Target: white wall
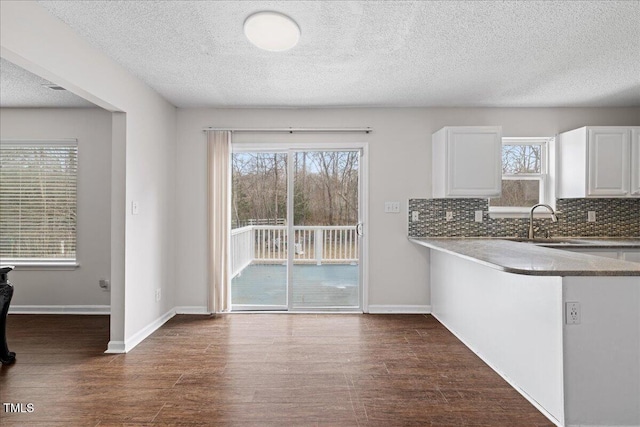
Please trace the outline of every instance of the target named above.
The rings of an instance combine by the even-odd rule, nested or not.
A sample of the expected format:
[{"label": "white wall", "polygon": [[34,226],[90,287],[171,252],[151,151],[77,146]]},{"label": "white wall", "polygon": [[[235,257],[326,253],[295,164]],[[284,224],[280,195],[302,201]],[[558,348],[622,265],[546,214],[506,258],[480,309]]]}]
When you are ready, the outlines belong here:
[{"label": "white wall", "polygon": [[[111,334],[110,351],[120,351],[128,349],[167,319],[174,305],[175,263],[175,237],[174,233],[176,118],[176,109],[154,91],[126,70],[78,36],[72,29],[50,14],[35,1],[8,2],[3,0],[0,4],[0,44],[2,57],[57,84],[107,110],[126,114],[115,113],[112,131],[112,152],[117,161],[112,163],[112,242],[112,272]],[[140,215],[131,216],[130,205],[132,200],[139,201]],[[155,302],[156,288],[162,289],[163,300]]]},{"label": "white wall", "polygon": [[0,135],[2,139],[55,139],[74,138],[78,139],[77,224],[77,257],[80,267],[74,270],[28,269],[18,269],[10,275],[15,287],[12,308],[25,305],[56,306],[87,305],[110,305],[110,295],[99,288],[98,279],[110,279],[110,246],[111,136],[111,114],[101,109],[0,109]]},{"label": "white wall", "polygon": [[562,277],[511,274],[454,255],[431,249],[432,271],[433,315],[497,372],[540,408],[558,423],[564,423],[563,366]]},{"label": "white wall", "polygon": [[[373,127],[373,133],[366,135],[304,135],[306,139],[365,141],[369,143],[370,201],[369,247],[370,251],[369,304],[392,306],[428,306],[430,302],[428,283],[429,272],[427,251],[412,244],[406,239],[407,229],[406,201],[410,198],[429,197],[431,192],[430,164],[431,160],[430,142],[432,133],[447,125],[502,125],[504,136],[548,136],[585,125],[640,125],[640,108],[529,108],[513,109],[485,108],[370,108],[328,109],[178,109],[177,191],[177,263],[179,283],[176,289],[176,306],[206,306],[206,150],[202,129],[207,126],[228,127]],[[286,141],[303,136],[297,135],[270,135],[266,137],[238,133],[235,138]],[[384,201],[400,201],[403,208],[401,214],[387,214],[383,212]]]},{"label": "white wall", "polygon": [[564,325],[564,358],[565,404],[566,426],[640,426],[640,277],[564,277],[563,282],[563,300],[580,302],[581,324]]}]

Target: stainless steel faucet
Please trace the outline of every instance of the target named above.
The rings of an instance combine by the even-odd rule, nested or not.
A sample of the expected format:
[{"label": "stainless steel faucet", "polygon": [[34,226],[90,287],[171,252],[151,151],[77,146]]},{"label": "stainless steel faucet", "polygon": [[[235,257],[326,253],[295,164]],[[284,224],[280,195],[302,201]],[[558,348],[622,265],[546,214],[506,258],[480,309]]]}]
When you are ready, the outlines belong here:
[{"label": "stainless steel faucet", "polygon": [[557,217],[552,207],[546,204],[535,204],[530,210],[530,220],[528,238],[530,239],[534,239],[533,217],[534,211],[536,208],[541,207],[541,206],[546,208],[550,211],[551,215],[551,219],[554,223],[558,221]]}]

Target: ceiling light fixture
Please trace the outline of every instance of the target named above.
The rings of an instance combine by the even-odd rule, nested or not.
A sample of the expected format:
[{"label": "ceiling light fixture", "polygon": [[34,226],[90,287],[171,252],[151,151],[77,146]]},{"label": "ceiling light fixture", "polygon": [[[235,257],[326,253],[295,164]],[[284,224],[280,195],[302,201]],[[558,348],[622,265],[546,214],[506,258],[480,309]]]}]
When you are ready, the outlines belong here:
[{"label": "ceiling light fixture", "polygon": [[298,43],[300,36],[300,29],[295,21],[283,14],[271,11],[262,11],[251,15],[244,21],[244,32],[249,41],[258,47],[265,50],[275,52],[285,51],[291,49]]}]

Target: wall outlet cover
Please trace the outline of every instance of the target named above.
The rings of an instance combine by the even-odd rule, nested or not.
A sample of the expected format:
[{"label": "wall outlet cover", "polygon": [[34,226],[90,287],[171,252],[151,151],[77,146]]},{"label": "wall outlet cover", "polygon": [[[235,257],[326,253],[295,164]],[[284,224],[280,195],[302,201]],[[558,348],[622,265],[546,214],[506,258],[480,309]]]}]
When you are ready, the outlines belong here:
[{"label": "wall outlet cover", "polygon": [[568,325],[575,324],[581,324],[581,319],[580,302],[565,302],[565,313],[566,319],[565,323]]}]

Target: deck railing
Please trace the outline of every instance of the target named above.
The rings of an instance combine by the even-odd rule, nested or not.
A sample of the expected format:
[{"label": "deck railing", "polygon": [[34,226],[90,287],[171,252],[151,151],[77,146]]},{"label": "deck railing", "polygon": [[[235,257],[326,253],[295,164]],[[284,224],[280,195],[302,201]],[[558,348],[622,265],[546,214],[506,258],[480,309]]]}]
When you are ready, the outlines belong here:
[{"label": "deck railing", "polygon": [[[319,266],[323,263],[353,263],[358,261],[358,238],[355,226],[294,226],[294,263],[315,263]],[[286,261],[288,255],[287,248],[287,226],[266,226],[262,225],[238,228],[231,231],[231,260],[232,278],[252,262],[260,262],[265,263]]]},{"label": "deck railing", "polygon": [[254,225],[235,229],[231,230],[231,268],[232,278],[236,275],[249,265],[250,265],[253,260],[253,255],[255,251],[255,240],[252,238]]}]

